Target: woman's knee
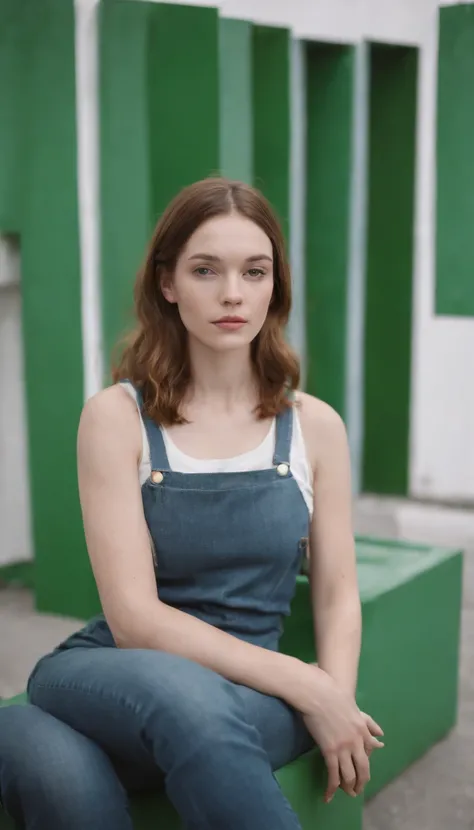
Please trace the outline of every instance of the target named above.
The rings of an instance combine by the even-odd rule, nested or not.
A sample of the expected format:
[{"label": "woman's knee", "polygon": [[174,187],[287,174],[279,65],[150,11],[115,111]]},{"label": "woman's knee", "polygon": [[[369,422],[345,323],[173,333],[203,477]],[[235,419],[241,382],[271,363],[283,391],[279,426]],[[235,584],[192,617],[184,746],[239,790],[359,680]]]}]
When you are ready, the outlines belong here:
[{"label": "woman's knee", "polygon": [[0,798],[6,810],[19,821],[26,822],[27,814],[36,818],[26,826],[39,826],[51,815],[64,816],[62,826],[79,827],[78,820],[90,820],[91,815],[97,816],[113,809],[118,815],[126,814],[126,796],[110,761],[100,748],[65,724],[32,705],[7,707],[0,710]]}]

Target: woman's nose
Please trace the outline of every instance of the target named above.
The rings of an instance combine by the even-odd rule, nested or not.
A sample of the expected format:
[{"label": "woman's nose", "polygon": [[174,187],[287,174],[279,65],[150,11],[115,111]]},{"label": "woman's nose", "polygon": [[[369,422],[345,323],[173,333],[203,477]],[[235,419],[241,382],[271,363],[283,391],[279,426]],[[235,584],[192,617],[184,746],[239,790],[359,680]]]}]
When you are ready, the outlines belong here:
[{"label": "woman's nose", "polygon": [[232,276],[224,280],[222,294],[222,302],[229,305],[240,305],[242,302],[242,291],[241,280],[237,277]]}]

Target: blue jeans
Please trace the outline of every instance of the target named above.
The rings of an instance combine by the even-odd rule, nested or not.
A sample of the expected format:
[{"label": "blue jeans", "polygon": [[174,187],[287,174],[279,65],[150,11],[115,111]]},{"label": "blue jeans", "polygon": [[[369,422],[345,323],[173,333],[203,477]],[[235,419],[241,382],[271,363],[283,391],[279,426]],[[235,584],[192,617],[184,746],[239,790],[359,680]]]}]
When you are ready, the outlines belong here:
[{"label": "blue jeans", "polygon": [[44,658],[33,673],[29,686],[30,705],[0,709],[0,796],[7,812],[26,830],[133,830],[126,799],[129,791],[158,788],[162,782],[185,827],[194,830],[297,830],[301,826],[272,773],[313,746],[300,715],[280,700],[236,684],[199,665],[174,655],[148,650],[121,650],[113,648],[73,648]]}]

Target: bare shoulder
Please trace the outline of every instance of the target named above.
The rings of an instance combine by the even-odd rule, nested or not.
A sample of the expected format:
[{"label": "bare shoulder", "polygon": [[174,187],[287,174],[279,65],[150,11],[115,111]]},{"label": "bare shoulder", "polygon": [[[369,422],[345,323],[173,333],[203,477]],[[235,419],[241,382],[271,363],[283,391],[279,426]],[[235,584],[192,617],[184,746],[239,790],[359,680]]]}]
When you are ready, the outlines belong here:
[{"label": "bare shoulder", "polygon": [[86,401],[81,414],[78,435],[78,445],[79,451],[87,449],[91,452],[95,451],[96,447],[99,443],[103,446],[119,443],[122,450],[130,449],[139,452],[141,440],[140,424],[136,405],[132,398],[118,383],[100,391]]},{"label": "bare shoulder", "polygon": [[327,436],[328,433],[337,434],[345,433],[345,426],[342,418],[330,405],[319,399],[311,395],[304,392],[298,391],[296,399],[302,427],[307,426],[310,430],[322,429]]},{"label": "bare shoulder", "polygon": [[298,391],[296,395],[296,401],[302,430],[309,459],[314,470],[325,457],[335,451],[345,450],[347,443],[347,435],[344,421],[334,408],[325,402],[307,393]]}]

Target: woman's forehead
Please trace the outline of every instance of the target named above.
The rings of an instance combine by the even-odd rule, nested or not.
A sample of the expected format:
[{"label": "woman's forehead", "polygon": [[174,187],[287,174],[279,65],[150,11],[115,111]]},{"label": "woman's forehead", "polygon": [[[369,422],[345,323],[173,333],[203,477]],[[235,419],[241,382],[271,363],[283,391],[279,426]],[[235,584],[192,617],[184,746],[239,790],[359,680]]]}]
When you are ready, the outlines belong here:
[{"label": "woman's forehead", "polygon": [[230,256],[238,255],[244,259],[258,255],[267,256],[272,256],[272,243],[264,231],[253,221],[237,214],[231,214],[210,219],[197,228],[186,244],[183,254],[188,258],[197,254],[207,254],[223,259]]}]

